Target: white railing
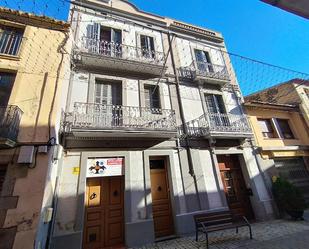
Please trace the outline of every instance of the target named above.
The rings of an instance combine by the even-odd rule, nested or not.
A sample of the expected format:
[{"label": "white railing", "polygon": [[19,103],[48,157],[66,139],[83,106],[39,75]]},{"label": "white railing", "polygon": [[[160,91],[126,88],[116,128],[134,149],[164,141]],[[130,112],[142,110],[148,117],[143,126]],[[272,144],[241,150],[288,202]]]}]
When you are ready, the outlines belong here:
[{"label": "white railing", "polygon": [[230,78],[226,66],[219,65],[203,62],[196,62],[196,66],[181,67],[179,70],[180,77],[194,79],[199,76],[200,77],[205,77],[223,80],[229,80]]},{"label": "white railing", "polygon": [[18,55],[18,54],[22,40],[23,37],[22,34],[15,33],[11,32],[2,31],[1,33],[0,31],[0,54],[13,55],[15,56]]},{"label": "white railing", "polygon": [[186,123],[187,132],[189,136],[202,136],[209,135],[212,133],[251,133],[251,131],[246,115],[225,114],[217,113],[208,113],[203,115],[196,119],[190,121]]},{"label": "white railing", "polygon": [[93,39],[94,38],[83,37],[81,40],[81,48],[78,49],[79,51],[99,55],[105,56],[122,59],[137,61],[142,62],[159,65],[164,65],[165,57],[164,53],[152,50],[145,49],[133,46],[101,40]]},{"label": "white railing", "polygon": [[83,129],[100,130],[111,129],[152,130],[161,130],[176,131],[175,111],[168,109],[155,109],[129,106],[109,105],[76,102],[78,103],[75,103],[73,112],[65,113],[64,127],[66,132],[70,132],[75,129]]}]

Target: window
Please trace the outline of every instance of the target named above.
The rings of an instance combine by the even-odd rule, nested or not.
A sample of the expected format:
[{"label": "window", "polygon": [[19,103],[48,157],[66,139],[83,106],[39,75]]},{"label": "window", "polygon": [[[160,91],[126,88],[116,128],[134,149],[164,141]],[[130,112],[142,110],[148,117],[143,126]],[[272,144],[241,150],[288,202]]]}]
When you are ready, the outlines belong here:
[{"label": "window", "polygon": [[120,57],[121,57],[122,53],[122,34],[121,30],[118,30],[113,28],[101,26],[100,24],[96,23],[92,24],[94,25],[91,24],[87,26],[86,46],[89,51],[89,52],[98,53],[111,56]]},{"label": "window", "polygon": [[287,119],[276,119],[280,133],[280,136],[281,134],[282,138],[287,139],[294,139],[294,136],[289,125],[289,123]]},{"label": "window", "polygon": [[205,99],[207,108],[209,113],[226,113],[222,96],[220,95],[209,94],[205,94]]},{"label": "window", "polygon": [[155,58],[155,51],[154,42],[154,38],[149,36],[141,35],[140,37],[142,53],[142,56],[146,58]]},{"label": "window", "polygon": [[210,123],[211,126],[230,126],[230,121],[227,115],[225,115],[226,111],[224,104],[223,99],[221,95],[209,94],[205,94],[205,99],[208,112],[208,116]]},{"label": "window", "polygon": [[0,106],[5,106],[8,104],[9,98],[11,94],[12,87],[15,79],[15,74],[11,73],[0,72]]},{"label": "window", "polygon": [[109,105],[121,105],[122,103],[122,93],[121,84],[116,82],[114,83],[98,81],[96,81],[95,88],[95,102],[96,104]]},{"label": "window", "polygon": [[259,124],[264,138],[276,138],[277,136],[277,135],[274,129],[271,119],[258,119],[258,122]]},{"label": "window", "polygon": [[208,52],[196,49],[195,50],[195,55],[198,69],[201,71],[206,72],[204,71],[210,72],[214,72],[213,66],[211,62],[210,56]]},{"label": "window", "polygon": [[22,40],[23,34],[23,30],[12,27],[8,27],[6,26],[0,25],[0,52],[1,54],[12,55],[16,56],[18,54],[19,50]]},{"label": "window", "polygon": [[155,109],[159,109],[161,108],[160,101],[159,87],[158,86],[150,85],[146,85],[144,86],[145,102],[145,107],[147,108],[151,108],[152,110],[157,112],[159,110],[153,110]]},{"label": "window", "polygon": [[7,169],[7,165],[0,165],[0,194],[1,194],[3,187],[3,182],[4,184]]}]

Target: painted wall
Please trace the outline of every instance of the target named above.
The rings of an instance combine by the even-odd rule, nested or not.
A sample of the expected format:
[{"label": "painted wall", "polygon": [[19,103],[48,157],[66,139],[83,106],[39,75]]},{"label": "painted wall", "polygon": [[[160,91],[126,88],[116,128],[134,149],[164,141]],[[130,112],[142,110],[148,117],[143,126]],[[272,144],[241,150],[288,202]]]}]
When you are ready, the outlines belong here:
[{"label": "painted wall", "polygon": [[[16,72],[16,76],[9,101],[8,105],[17,105],[23,112],[19,131],[18,142],[33,145],[39,143],[47,143],[50,137],[49,133],[53,136],[58,133],[60,122],[59,123],[61,108],[65,105],[59,100],[63,98],[61,89],[66,89],[68,84],[69,76],[69,72],[68,68],[70,56],[66,54],[62,57],[60,51],[60,44],[65,41],[65,35],[63,32],[29,25],[16,24],[24,28],[24,34],[20,52],[17,57],[4,56],[0,56],[0,71],[7,71]],[[54,187],[55,175],[53,169],[50,168],[52,164],[53,146],[45,153],[34,155],[36,160],[33,162],[31,170],[27,165],[18,165],[17,160],[19,153],[18,148],[15,152],[15,155],[9,165],[13,164],[18,166],[16,171],[7,173],[6,178],[14,178],[17,180],[10,182],[4,184],[12,184],[13,188],[10,195],[18,197],[16,207],[8,209],[6,215],[3,228],[17,227],[16,235],[13,244],[12,248],[16,249],[31,248],[44,248],[49,224],[44,224],[42,219],[45,215],[46,208],[51,206]],[[1,157],[11,154],[11,150],[2,150]],[[66,51],[70,53],[70,46],[65,46]],[[51,120],[49,123],[49,116],[51,116]],[[27,171],[21,175],[21,172]],[[60,68],[61,61],[63,63]]]},{"label": "painted wall", "polygon": [[[300,113],[296,112],[291,112],[262,108],[264,109],[256,108],[252,108],[246,107],[246,111],[248,114],[251,125],[254,132],[255,139],[258,146],[265,147],[280,147],[298,145],[309,145],[309,137],[305,135],[307,134],[307,129],[301,117]],[[265,138],[263,136],[260,127],[258,123],[258,118],[264,118],[268,119],[273,118],[277,118],[288,119],[290,127],[296,139]]]}]

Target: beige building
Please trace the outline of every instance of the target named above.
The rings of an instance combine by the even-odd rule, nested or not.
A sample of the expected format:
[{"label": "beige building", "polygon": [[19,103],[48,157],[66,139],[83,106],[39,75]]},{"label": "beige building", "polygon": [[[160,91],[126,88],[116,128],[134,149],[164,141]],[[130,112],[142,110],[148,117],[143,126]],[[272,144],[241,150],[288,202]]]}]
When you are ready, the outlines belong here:
[{"label": "beige building", "polygon": [[[255,139],[256,152],[259,156],[259,163],[269,188],[271,188],[271,177],[278,176],[285,178],[300,188],[303,192],[307,201],[309,201],[309,175],[308,171],[309,167],[309,132],[301,109],[302,105],[294,104],[288,104],[270,103],[263,101],[263,94],[274,92],[267,89],[255,94],[251,95],[245,98],[245,109],[248,115],[254,133]],[[293,84],[284,84],[279,86],[280,90],[279,92],[287,98],[286,92],[290,90],[289,86],[293,86]],[[303,91],[302,88],[297,90]]]},{"label": "beige building", "polygon": [[69,62],[68,48],[66,47],[69,25],[64,22],[8,9],[0,8],[0,15],[0,242],[0,249],[26,249],[35,248],[45,248],[51,210],[56,167],[54,167],[57,160],[56,151],[58,140],[56,136],[60,118],[60,101],[63,85],[63,80],[68,77],[65,73],[65,64]]},{"label": "beige building", "polygon": [[272,202],[261,174],[250,143],[253,134],[241,105],[242,98],[222,35],[215,31],[142,11],[128,1],[123,0],[115,1],[84,0],[74,2],[71,7],[72,32],[74,41],[70,82],[61,134],[63,151],[59,166],[58,184],[55,201],[55,214],[51,231],[51,248],[82,248],[86,249],[99,248],[135,247],[163,239],[190,233],[195,231],[193,214],[229,210],[236,215],[245,215],[249,218],[259,220],[268,219],[273,216]]}]

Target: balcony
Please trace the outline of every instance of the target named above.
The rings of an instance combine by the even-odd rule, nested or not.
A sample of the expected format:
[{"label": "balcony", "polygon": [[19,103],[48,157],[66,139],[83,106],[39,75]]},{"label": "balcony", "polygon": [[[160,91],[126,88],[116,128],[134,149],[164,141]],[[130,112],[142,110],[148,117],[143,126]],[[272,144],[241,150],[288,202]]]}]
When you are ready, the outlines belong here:
[{"label": "balcony", "polygon": [[74,137],[86,138],[115,137],[135,137],[171,138],[177,136],[177,131],[174,111],[169,109],[155,109],[139,107],[127,106],[105,105],[89,103],[75,103],[73,112],[64,113],[63,131],[65,135],[70,135]]},{"label": "balcony", "polygon": [[5,148],[14,147],[17,141],[17,140],[22,112],[19,107],[15,106],[0,106],[0,148]]},{"label": "balcony", "polygon": [[77,67],[85,69],[89,71],[104,73],[112,75],[135,78],[143,80],[160,77],[162,73],[164,73],[166,69],[164,65],[165,57],[164,53],[160,52],[147,50],[132,46],[88,38],[84,37],[81,42],[81,47],[74,49],[73,59]]},{"label": "balcony", "polygon": [[197,82],[224,85],[230,81],[230,79],[228,71],[226,66],[213,64],[204,62],[194,62],[195,66],[181,67],[179,70],[179,76],[184,79],[192,80]]},{"label": "balcony", "polygon": [[224,138],[243,138],[252,136],[252,132],[246,116],[244,115],[227,114],[215,113],[208,113],[203,115],[196,119],[190,121],[186,123],[187,130],[189,137],[203,137]]},{"label": "balcony", "polygon": [[5,55],[13,56],[17,56],[18,55],[22,40],[23,37],[22,34],[15,33],[11,32],[3,31],[4,32],[0,32],[0,54]]}]

